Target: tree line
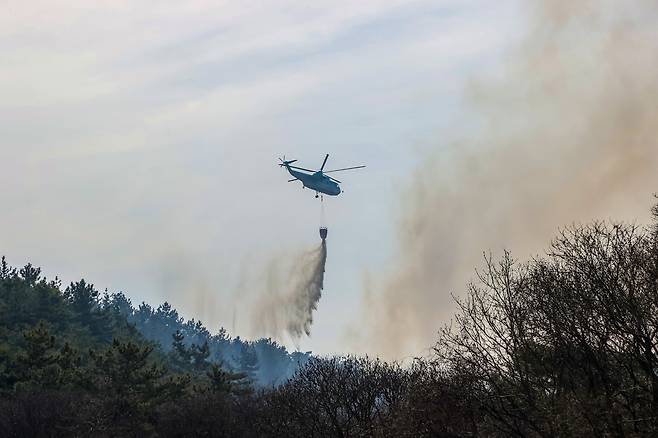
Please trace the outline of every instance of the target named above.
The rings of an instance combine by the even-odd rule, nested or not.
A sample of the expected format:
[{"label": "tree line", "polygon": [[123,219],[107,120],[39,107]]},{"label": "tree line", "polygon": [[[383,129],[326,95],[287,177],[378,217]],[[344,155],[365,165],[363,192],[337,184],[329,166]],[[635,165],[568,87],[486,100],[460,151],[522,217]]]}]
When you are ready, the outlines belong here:
[{"label": "tree line", "polygon": [[[562,229],[543,256],[519,263],[507,252],[499,259],[488,256],[476,279],[458,301],[458,310],[451,324],[438,328],[438,337],[431,356],[403,365],[366,357],[306,357],[290,377],[269,385],[254,384],[254,368],[224,365],[221,356],[212,356],[209,337],[195,337],[197,322],[190,323],[186,332],[176,325],[166,346],[135,321],[140,310],[120,310],[122,299],[104,304],[87,284],[76,283],[61,291],[59,284],[40,279],[39,270],[29,265],[17,271],[3,263],[0,272],[0,436],[153,436],[418,437],[542,437],[655,436],[658,432],[658,208],[653,209],[654,223],[646,228],[630,224],[596,222]],[[173,310],[166,306],[142,313],[168,315]],[[89,309],[104,309],[87,315]]]}]

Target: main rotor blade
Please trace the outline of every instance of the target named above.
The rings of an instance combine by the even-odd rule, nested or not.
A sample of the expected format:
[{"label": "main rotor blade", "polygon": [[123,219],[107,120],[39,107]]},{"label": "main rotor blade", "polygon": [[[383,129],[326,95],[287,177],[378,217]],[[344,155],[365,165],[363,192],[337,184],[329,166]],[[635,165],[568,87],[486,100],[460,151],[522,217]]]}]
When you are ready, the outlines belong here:
[{"label": "main rotor blade", "polygon": [[326,154],[326,156],[320,169],[320,172],[322,172],[324,168],[324,166],[325,166],[329,156],[329,154]]},{"label": "main rotor blade", "polygon": [[314,173],[316,171],[308,169],[295,166],[288,166],[291,168],[305,171]]},{"label": "main rotor blade", "polygon": [[295,178],[287,181],[290,182],[296,181],[299,179]]},{"label": "main rotor blade", "polygon": [[358,166],[346,168],[332,170],[323,172],[325,174],[335,172],[350,170],[352,170],[367,167],[364,165],[360,165],[362,166]]}]

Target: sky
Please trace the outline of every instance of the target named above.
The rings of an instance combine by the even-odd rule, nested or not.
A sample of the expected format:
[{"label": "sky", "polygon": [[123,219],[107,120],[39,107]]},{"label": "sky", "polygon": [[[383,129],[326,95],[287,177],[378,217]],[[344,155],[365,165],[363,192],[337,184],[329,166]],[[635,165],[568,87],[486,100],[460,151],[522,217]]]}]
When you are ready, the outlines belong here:
[{"label": "sky", "polygon": [[261,279],[269,262],[319,245],[320,203],[276,166],[279,157],[294,158],[304,167],[319,167],[327,152],[331,169],[363,164],[368,168],[340,175],[345,193],[325,202],[329,239],[324,293],[317,310],[311,336],[295,345],[283,338],[288,347],[328,354],[350,351],[349,332],[362,316],[362,289],[370,276],[385,272],[396,251],[397,228],[415,172],[431,152],[441,151],[454,131],[478,127],[477,119],[465,116],[465,91],[473,77],[493,74],[525,28],[517,1],[460,0],[428,1],[186,1],[7,1],[0,16],[0,206],[0,250],[14,266],[32,262],[67,283],[84,277],[101,290],[122,291],[136,304],[170,302],[184,317],[202,320],[214,333],[221,325],[241,337],[261,336],[250,325],[251,302],[259,299]]}]

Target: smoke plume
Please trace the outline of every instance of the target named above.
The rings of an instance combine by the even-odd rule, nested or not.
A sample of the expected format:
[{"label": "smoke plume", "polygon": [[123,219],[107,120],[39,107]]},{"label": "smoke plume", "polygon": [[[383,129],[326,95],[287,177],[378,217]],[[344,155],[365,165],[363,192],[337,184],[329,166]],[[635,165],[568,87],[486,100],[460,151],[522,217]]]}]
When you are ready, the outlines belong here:
[{"label": "smoke plume", "polygon": [[316,309],[322,293],[327,252],[326,241],[322,241],[321,247],[289,259],[279,258],[271,262],[268,268],[266,278],[266,292],[257,298],[252,317],[252,327],[254,334],[273,337],[280,340],[287,334],[294,343],[304,335],[310,335],[314,309]]},{"label": "smoke plume", "polygon": [[419,354],[434,344],[438,327],[449,322],[455,308],[451,294],[460,295],[482,261],[483,252],[497,254],[508,248],[519,260],[542,252],[560,227],[596,219],[645,220],[658,186],[658,4],[653,0],[639,0],[634,2],[549,0],[542,2],[523,2],[530,7],[528,33],[503,64],[502,69],[471,81],[465,93],[473,109],[463,122],[478,134],[458,133],[455,144],[438,144],[435,152],[416,173],[401,209],[396,265],[384,277],[370,282],[364,293],[364,322],[359,349],[395,358]]}]

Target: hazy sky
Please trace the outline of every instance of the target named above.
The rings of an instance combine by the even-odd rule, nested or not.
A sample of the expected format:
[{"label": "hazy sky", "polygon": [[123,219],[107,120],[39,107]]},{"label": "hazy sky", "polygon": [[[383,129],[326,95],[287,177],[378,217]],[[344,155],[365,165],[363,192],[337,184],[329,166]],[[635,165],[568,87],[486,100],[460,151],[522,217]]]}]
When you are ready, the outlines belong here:
[{"label": "hazy sky", "polygon": [[300,348],[326,354],[343,350],[345,328],[356,321],[365,274],[384,271],[394,247],[401,197],[427,151],[440,149],[455,126],[478,125],[463,115],[464,90],[470,78],[492,71],[523,28],[516,2],[466,1],[186,1],[60,1],[4,1],[0,18],[0,201],[0,250],[14,266],[30,261],[67,282],[84,277],[102,290],[124,291],[137,305],[143,300],[156,305],[167,299],[187,318],[199,318],[214,332],[221,324],[232,330],[235,317],[237,335],[250,336],[248,301],[258,298],[257,278],[268,261],[318,244],[319,203],[276,166],[278,157],[298,158],[302,166],[319,167],[326,152],[331,154],[328,168],[367,164],[365,170],[340,175],[345,194],[327,201],[328,259],[324,295],[319,305],[311,339],[304,340]]}]

